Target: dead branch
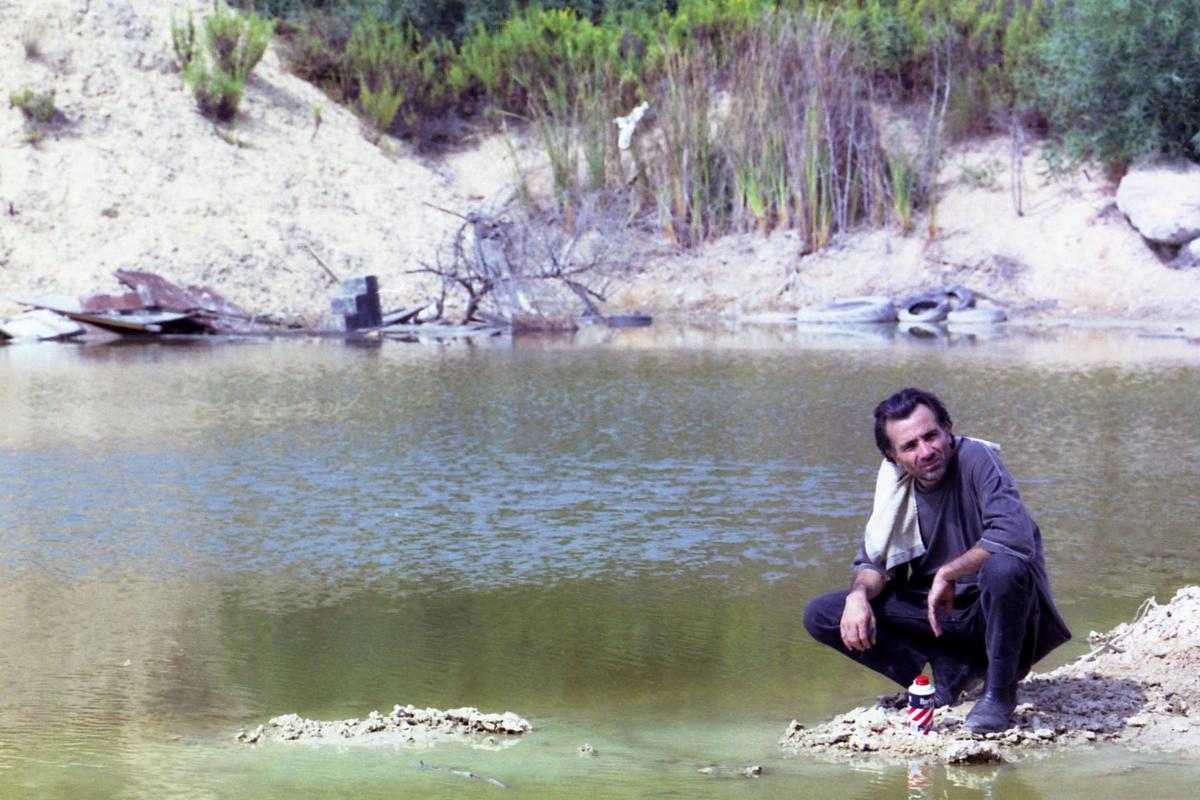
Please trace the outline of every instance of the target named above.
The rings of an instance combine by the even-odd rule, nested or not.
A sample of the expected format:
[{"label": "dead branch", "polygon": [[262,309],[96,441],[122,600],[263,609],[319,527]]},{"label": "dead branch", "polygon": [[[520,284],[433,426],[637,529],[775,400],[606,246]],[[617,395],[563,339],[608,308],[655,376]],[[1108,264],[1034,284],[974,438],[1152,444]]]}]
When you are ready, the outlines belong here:
[{"label": "dead branch", "polygon": [[453,294],[461,297],[463,323],[486,317],[509,319],[515,314],[549,315],[580,312],[600,316],[599,303],[606,302],[609,285],[631,270],[632,261],[627,256],[633,216],[625,200],[612,193],[601,192],[580,199],[572,209],[570,223],[561,211],[538,212],[520,208],[494,213],[472,212],[465,214],[451,213],[465,221],[440,251],[435,266],[424,263],[415,271],[438,276],[442,293],[434,305],[440,319],[445,312],[447,298]]}]

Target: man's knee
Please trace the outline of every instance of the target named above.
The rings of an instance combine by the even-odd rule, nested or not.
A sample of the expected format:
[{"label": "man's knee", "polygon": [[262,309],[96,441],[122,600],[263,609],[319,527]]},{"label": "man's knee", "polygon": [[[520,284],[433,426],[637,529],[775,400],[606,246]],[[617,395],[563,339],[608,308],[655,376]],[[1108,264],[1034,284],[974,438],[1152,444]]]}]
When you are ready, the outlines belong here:
[{"label": "man's knee", "polygon": [[1016,556],[1005,553],[993,553],[984,562],[980,571],[979,580],[981,591],[1003,593],[1014,592],[1029,593],[1033,586],[1033,576],[1029,562]]},{"label": "man's knee", "polygon": [[806,605],[803,616],[803,625],[813,638],[820,642],[828,644],[841,641],[840,622],[845,602],[846,591],[836,591],[815,597]]}]

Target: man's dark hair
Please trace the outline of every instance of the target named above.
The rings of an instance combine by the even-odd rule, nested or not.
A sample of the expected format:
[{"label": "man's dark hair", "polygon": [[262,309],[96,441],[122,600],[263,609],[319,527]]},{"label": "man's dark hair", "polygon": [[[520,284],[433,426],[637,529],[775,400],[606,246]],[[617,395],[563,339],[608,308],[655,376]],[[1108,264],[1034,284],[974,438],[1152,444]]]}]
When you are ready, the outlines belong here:
[{"label": "man's dark hair", "polygon": [[926,405],[934,414],[938,425],[944,429],[951,425],[951,418],[945,407],[937,397],[931,393],[920,389],[909,387],[897,392],[877,405],[874,411],[874,430],[877,447],[889,461],[892,447],[886,431],[886,422],[906,419],[912,414],[918,405]]}]

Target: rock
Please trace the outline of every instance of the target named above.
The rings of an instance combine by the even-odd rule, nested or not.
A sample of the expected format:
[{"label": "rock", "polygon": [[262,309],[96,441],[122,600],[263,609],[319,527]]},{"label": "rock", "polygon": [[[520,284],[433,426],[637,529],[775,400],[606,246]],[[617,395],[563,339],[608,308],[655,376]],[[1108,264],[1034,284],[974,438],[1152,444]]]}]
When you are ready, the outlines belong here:
[{"label": "rock", "polygon": [[879,737],[872,734],[864,734],[856,733],[849,737],[848,744],[852,750],[863,752],[870,752],[880,750],[880,744]]},{"label": "rock", "polygon": [[839,730],[813,736],[812,740],[814,744],[820,744],[831,745],[850,741],[852,734],[848,731]]},{"label": "rock", "polygon": [[583,757],[597,757],[599,754],[595,747],[589,743],[585,743],[578,748],[577,749],[577,753]]},{"label": "rock", "polygon": [[760,765],[751,765],[742,770],[742,775],[746,777],[760,777],[763,773],[763,767]]},{"label": "rock", "polygon": [[950,764],[974,764],[997,763],[1003,761],[999,746],[993,742],[972,740],[956,740],[950,744],[945,753],[945,761]]},{"label": "rock", "polygon": [[886,729],[889,725],[886,712],[878,706],[863,712],[855,722],[856,727],[862,729],[867,729],[878,732]]},{"label": "rock", "polygon": [[1117,191],[1117,205],[1143,237],[1153,242],[1172,245],[1182,245],[1200,237],[1200,166],[1189,163],[1181,165],[1157,164],[1135,167],[1122,180]]},{"label": "rock", "polygon": [[235,738],[236,741],[243,742],[249,744],[255,744],[260,741],[264,733],[264,727],[260,724],[249,734],[244,731],[239,732]]},{"label": "rock", "polygon": [[1034,736],[1039,739],[1046,740],[1053,740],[1057,734],[1050,728],[1040,727],[1034,731]]}]

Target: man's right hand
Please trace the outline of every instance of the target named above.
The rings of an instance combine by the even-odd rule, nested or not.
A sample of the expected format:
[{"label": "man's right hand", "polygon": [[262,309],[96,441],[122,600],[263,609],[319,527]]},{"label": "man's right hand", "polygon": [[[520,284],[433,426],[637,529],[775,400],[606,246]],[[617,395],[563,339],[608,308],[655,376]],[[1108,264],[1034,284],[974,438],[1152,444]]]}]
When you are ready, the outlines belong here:
[{"label": "man's right hand", "polygon": [[865,593],[852,591],[847,595],[840,623],[840,630],[842,641],[848,649],[861,652],[865,651],[875,644],[875,616]]}]

